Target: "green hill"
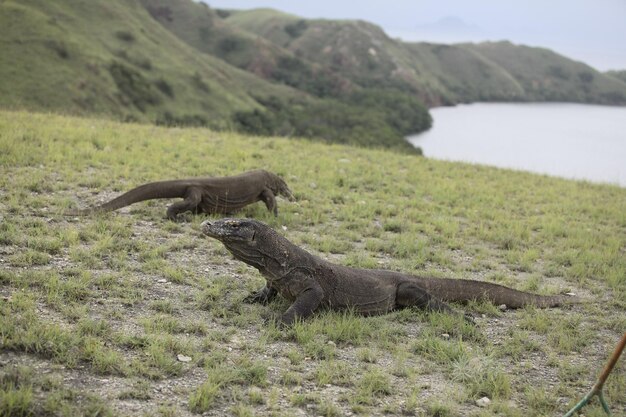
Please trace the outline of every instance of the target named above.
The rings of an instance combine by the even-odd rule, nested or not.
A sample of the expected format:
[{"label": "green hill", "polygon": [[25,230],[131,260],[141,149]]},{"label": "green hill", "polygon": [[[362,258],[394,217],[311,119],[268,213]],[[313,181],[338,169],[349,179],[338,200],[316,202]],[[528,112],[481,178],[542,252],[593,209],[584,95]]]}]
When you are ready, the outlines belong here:
[{"label": "green hill", "polygon": [[451,103],[481,101],[514,101],[521,100],[524,96],[524,90],[514,78],[500,67],[484,57],[459,45],[447,45],[423,43],[406,43],[404,45],[411,55],[413,67],[418,69],[418,74],[428,74],[431,80],[429,84],[438,86],[438,90],[442,92],[442,103]]},{"label": "green hill", "polygon": [[[95,119],[0,111],[0,416],[193,416],[405,415],[506,417],[562,415],[589,390],[626,327],[625,189],[469,164],[444,162],[386,151],[271,137],[251,137],[199,128],[168,128]],[[75,218],[59,215],[67,207],[82,207],[109,199],[142,183],[175,177],[233,175],[253,168],[265,168],[281,175],[293,191],[297,201],[279,200],[279,217],[275,217],[259,202],[234,215],[260,219],[298,245],[333,262],[355,267],[380,268],[430,276],[483,280],[543,294],[574,292],[585,300],[583,304],[560,308],[505,310],[480,302],[453,306],[476,317],[475,327],[456,316],[409,309],[372,317],[322,311],[289,329],[279,329],[270,321],[290,305],[280,297],[269,305],[247,304],[242,299],[265,283],[258,271],[234,260],[219,242],[202,236],[199,225],[207,217],[190,215],[178,224],[164,219],[167,200],[144,202],[107,214]],[[626,361],[620,360],[605,384],[605,397],[616,415],[626,407]],[[584,415],[605,416],[599,402],[591,402]],[[490,407],[478,408],[474,401],[487,395]]]},{"label": "green hill", "polygon": [[224,128],[232,125],[231,116],[238,111],[261,108],[255,98],[267,96],[297,96],[296,92],[277,85],[268,84],[244,71],[239,70],[210,55],[201,55],[155,22],[140,4],[129,0],[117,2],[94,1],[87,3],[76,0],[57,2],[31,0],[19,2],[7,1],[0,3],[1,64],[0,69],[0,106],[80,114],[99,114],[129,120],[174,122],[178,120]]},{"label": "green hill", "polygon": [[363,21],[309,20],[268,9],[245,11],[217,10],[190,0],[159,0],[81,1],[7,0],[0,2],[0,107],[7,108],[102,116],[119,120],[149,122],[167,125],[196,125],[262,135],[301,136],[330,142],[392,148],[405,152],[419,153],[403,137],[429,128],[432,122],[426,107],[476,101],[570,101],[626,105],[626,85],[618,76],[602,74],[584,64],[575,62],[545,49],[517,46],[506,42],[479,44],[444,45],[400,42],[389,37],[377,26]]},{"label": "green hill", "polygon": [[230,12],[212,9],[204,3],[197,3],[191,0],[173,2],[169,0],[140,0],[153,18],[178,37],[199,51],[216,56],[237,67],[253,73],[261,78],[289,85],[318,96],[326,96],[349,92],[351,88],[350,81],[322,68],[321,66],[296,56],[288,50],[252,33],[225,22],[222,18],[228,16]]},{"label": "green hill", "polygon": [[606,75],[616,78],[626,83],[626,70],[612,70],[614,71],[610,71],[606,72]]},{"label": "green hill", "polygon": [[[322,138],[332,142],[353,143],[369,146],[382,146],[397,148],[403,151],[413,151],[402,138],[408,134],[430,128],[431,120],[425,108],[416,95],[383,83],[376,85],[359,85],[358,80],[348,79],[341,72],[250,32],[239,28],[221,19],[230,16],[230,12],[211,9],[205,5],[187,0],[175,2],[168,0],[140,0],[155,19],[179,38],[198,50],[215,56],[272,82],[287,85],[319,99],[308,102],[306,106],[277,96],[269,100],[258,100],[269,110],[261,115],[257,110],[242,113],[237,117],[238,127],[247,133],[266,134],[293,134],[301,136]],[[303,28],[299,26],[300,20],[296,19],[293,27],[286,25],[288,37],[296,37]]]},{"label": "green hill", "polygon": [[[165,2],[128,0],[112,3],[102,0],[85,3],[78,0],[55,2],[29,0],[24,2],[8,1],[0,2],[0,103],[2,107],[79,114],[96,114],[123,120],[147,121],[170,125],[202,125],[259,134],[295,135],[337,142],[396,148],[410,152],[418,152],[403,139],[409,133],[424,130],[430,126],[430,118],[425,108],[416,98],[402,97],[398,100],[378,100],[391,106],[365,106],[348,97],[340,102],[318,98],[298,84],[297,79],[310,83],[317,79],[313,70],[291,72],[289,66],[281,71],[297,80],[290,83],[271,82],[227,63],[224,58],[248,70],[256,64],[238,58],[237,48],[227,45],[239,44],[239,38],[249,42],[254,37],[218,22],[214,32],[209,25],[214,16],[210,8],[190,2]],[[214,45],[225,57],[202,52],[202,36],[212,38],[211,33],[221,33],[225,32]],[[261,40],[271,54],[276,53],[279,64],[292,54]],[[169,28],[163,25],[163,21],[172,23]],[[300,91],[285,84],[299,86]],[[406,108],[410,109],[407,119]]]},{"label": "green hill", "polygon": [[263,37],[301,57],[319,63],[361,86],[410,88],[429,105],[450,104],[473,101],[566,101],[625,105],[626,101],[626,84],[599,72],[585,64],[567,58],[546,49],[515,45],[508,42],[501,42],[477,44],[441,45],[425,43],[406,43],[390,38],[376,25],[360,21],[307,20],[269,9],[234,12],[227,16],[226,22]]},{"label": "green hill", "polygon": [[211,8],[204,3],[197,3],[191,0],[182,1],[160,0],[140,0],[141,4],[145,7],[153,18],[180,39],[197,50],[210,55],[218,56],[232,65],[246,70],[267,79],[279,60],[292,55],[288,52],[264,39],[225,23],[216,10]]},{"label": "green hill", "polygon": [[571,60],[544,48],[536,48],[520,45],[514,45],[509,42],[486,42],[475,45],[463,45],[469,49],[475,51],[498,65],[510,74],[524,90],[524,99],[530,101],[564,101],[609,104],[626,104],[626,84],[602,73],[583,63]]}]

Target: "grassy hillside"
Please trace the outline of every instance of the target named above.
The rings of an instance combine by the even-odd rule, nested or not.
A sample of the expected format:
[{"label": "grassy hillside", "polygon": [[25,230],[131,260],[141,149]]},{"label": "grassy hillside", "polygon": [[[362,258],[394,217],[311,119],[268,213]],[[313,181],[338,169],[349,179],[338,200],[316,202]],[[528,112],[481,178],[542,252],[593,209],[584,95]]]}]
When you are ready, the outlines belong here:
[{"label": "grassy hillside", "polygon": [[[626,189],[464,164],[442,162],[382,151],[269,137],[248,137],[203,129],[182,129],[17,112],[0,112],[0,302],[0,415],[150,415],[165,416],[230,415],[238,416],[347,415],[532,416],[561,415],[587,392],[626,327],[626,233]],[[241,299],[264,283],[258,272],[234,260],[218,242],[202,237],[198,227],[204,216],[188,216],[186,222],[173,223],[163,219],[167,200],[142,203],[102,216],[66,218],[58,214],[66,208],[96,204],[144,182],[175,177],[235,174],[252,168],[265,168],[283,175],[296,195],[296,203],[279,199],[279,216],[275,218],[259,203],[239,213],[268,223],[294,242],[325,258],[346,265],[498,282],[520,289],[546,294],[573,291],[586,301],[572,308],[507,310],[481,303],[454,307],[476,316],[476,328],[445,315],[408,310],[371,318],[324,311],[286,331],[265,322],[288,307],[281,299],[268,306],[246,305]],[[626,406],[626,362],[621,360],[606,384],[606,398],[617,416]],[[596,403],[584,410],[586,416],[605,415]],[[478,408],[473,402],[486,395],[493,401],[487,408]]]},{"label": "grassy hillside", "polygon": [[191,0],[174,2],[170,0],[140,0],[141,4],[147,9],[151,16],[167,29],[192,47],[207,54],[218,56],[231,64],[266,78],[275,66],[278,60],[292,55],[266,40],[225,23],[216,10],[211,8],[204,3],[198,3]]},{"label": "grassy hillside", "polygon": [[449,45],[422,43],[407,43],[405,45],[412,55],[415,67],[420,69],[420,73],[431,74],[441,88],[445,93],[445,100],[453,102],[490,101],[516,101],[523,100],[525,96],[524,88],[503,68],[479,54],[460,45]]},{"label": "grassy hillside", "polygon": [[[270,100],[258,99],[267,110],[260,114],[258,110],[242,112],[236,116],[236,128],[248,133],[267,135],[291,135],[321,138],[331,142],[390,147],[406,151],[415,151],[402,139],[406,135],[424,130],[431,126],[431,119],[424,105],[414,94],[394,88],[372,88],[368,85],[363,86],[345,77],[338,71],[293,52],[264,38],[225,22],[219,16],[228,16],[228,12],[214,10],[205,5],[188,0],[173,2],[169,0],[141,0],[153,18],[182,40],[203,53],[213,55],[275,83],[287,85],[319,99],[310,99],[306,104],[276,96]],[[288,30],[295,37],[298,29]]]},{"label": "grassy hillside", "polygon": [[520,45],[514,45],[509,42],[486,42],[475,45],[464,45],[468,48],[479,53],[500,66],[510,74],[524,89],[526,100],[537,101],[557,101],[590,102],[610,104],[626,104],[626,83],[619,81],[600,72],[583,63],[571,60],[544,48],[536,48]]},{"label": "grassy hillside", "polygon": [[313,20],[305,19],[269,9],[234,12],[226,18],[226,22],[234,26],[261,36],[302,58],[316,63],[362,87],[393,88],[408,89],[419,96],[424,102],[430,105],[445,103],[452,103],[451,98],[445,97],[446,91],[432,74],[419,71],[410,53],[398,42],[391,39],[377,26],[363,21]]},{"label": "grassy hillside", "polygon": [[0,4],[0,35],[2,39],[0,74],[0,106],[62,112],[74,114],[99,114],[120,119],[168,122],[194,122],[224,128],[231,126],[233,112],[261,108],[254,97],[275,96],[296,96],[296,93],[278,85],[271,85],[212,56],[199,54],[152,19],[143,7],[130,0],[112,3],[99,1],[86,3],[78,0],[60,2],[30,1],[5,1]]},{"label": "grassy hillside", "polygon": [[216,10],[190,0],[125,0],[113,3],[97,0],[87,4],[78,0],[59,2],[6,0],[0,4],[0,108],[58,112],[64,114],[97,115],[118,120],[148,122],[172,126],[193,125],[253,134],[309,137],[327,142],[389,148],[406,152],[419,153],[403,137],[430,128],[432,121],[424,104],[437,105],[476,101],[503,101],[552,100],[626,104],[626,84],[614,76],[601,74],[589,67],[543,49],[515,46],[508,43],[446,46],[422,43],[406,44],[390,38],[377,26],[360,21],[307,20],[268,9],[239,12]]},{"label": "grassy hillside", "polygon": [[[8,1],[0,3],[0,60],[0,108],[53,111],[68,114],[95,114],[120,120],[154,122],[167,125],[197,125],[223,129],[232,129],[256,134],[299,135],[328,141],[399,149],[405,152],[417,152],[403,137],[430,127],[430,118],[424,106],[415,97],[401,97],[391,107],[373,106],[365,107],[349,97],[341,102],[315,98],[317,86],[332,92],[336,84],[330,77],[327,83],[317,83],[317,73],[307,66],[292,71],[292,65],[300,65],[291,54],[266,41],[253,41],[254,36],[225,26],[208,7],[190,2],[124,0],[113,3],[99,0],[87,3],[76,0],[52,3],[39,0],[29,0],[24,2]],[[278,55],[267,58],[279,60],[271,77],[290,77],[283,82],[270,82],[229,64],[224,59],[248,70],[267,65],[255,54],[260,51]],[[219,56],[200,52],[217,48]],[[409,119],[403,116],[406,106],[412,109]],[[238,50],[240,43],[246,45],[242,53]],[[214,44],[202,42],[216,38]],[[215,29],[210,25],[217,20]]]},{"label": "grassy hillside", "polygon": [[234,12],[225,19],[227,23],[262,36],[301,57],[320,64],[363,86],[400,86],[411,89],[430,105],[450,104],[472,101],[563,101],[626,105],[626,83],[617,81],[582,63],[574,61],[545,49],[519,46],[504,42],[478,44],[442,45],[423,43],[406,43],[390,38],[376,25],[360,21],[309,20],[267,9]]},{"label": "grassy hillside", "polygon": [[618,79],[626,83],[626,70],[612,70],[614,71],[609,71],[605,73],[610,76]]}]

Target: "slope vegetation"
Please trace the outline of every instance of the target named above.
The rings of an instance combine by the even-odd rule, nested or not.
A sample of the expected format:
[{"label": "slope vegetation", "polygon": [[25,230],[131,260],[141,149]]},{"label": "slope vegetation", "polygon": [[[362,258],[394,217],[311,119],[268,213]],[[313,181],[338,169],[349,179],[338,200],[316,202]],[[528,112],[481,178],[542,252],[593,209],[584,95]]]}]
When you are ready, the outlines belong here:
[{"label": "slope vegetation", "polygon": [[403,137],[430,128],[432,121],[426,107],[475,101],[571,101],[611,104],[626,104],[626,83],[617,75],[605,74],[544,49],[518,46],[505,42],[470,45],[439,45],[424,43],[405,43],[389,38],[378,26],[362,21],[309,20],[268,9],[239,12],[215,9],[189,0],[161,0],[81,1],[7,0],[0,3],[0,107],[77,114],[95,114],[119,120],[150,122],[167,125],[192,125],[234,130],[252,134],[308,137],[329,142],[391,148],[406,152],[419,153]]},{"label": "slope vegetation", "polygon": [[224,128],[230,125],[230,116],[238,111],[261,107],[254,97],[297,94],[281,86],[268,84],[245,72],[229,66],[219,59],[209,55],[201,55],[150,18],[145,9],[133,1],[108,2],[102,1],[85,2],[76,0],[53,2],[38,0],[0,2],[0,34],[2,45],[0,72],[0,105],[4,107],[21,107],[30,109],[74,113],[102,114],[121,119],[165,122],[178,120]]},{"label": "slope vegetation", "polygon": [[606,72],[606,75],[616,78],[626,83],[626,70],[614,70]]},{"label": "slope vegetation", "polygon": [[[96,114],[128,121],[147,121],[170,125],[201,125],[221,129],[233,129],[256,134],[298,135],[336,142],[395,148],[410,152],[418,152],[403,139],[406,134],[423,130],[430,126],[430,116],[417,98],[398,92],[399,100],[388,100],[389,92],[381,92],[384,105],[366,106],[350,96],[339,100],[323,98],[338,85],[332,77],[321,83],[316,81],[322,72],[294,57],[290,52],[222,23],[212,10],[190,1],[168,2],[125,0],[113,3],[101,0],[86,3],[76,0],[61,2],[28,0],[23,2],[7,1],[0,3],[1,60],[0,71],[0,107],[78,114]],[[254,50],[268,56],[268,62],[251,56]],[[261,78],[266,67],[272,68],[268,76],[274,83]]]},{"label": "slope vegetation", "polygon": [[516,45],[509,42],[487,42],[475,45],[463,45],[467,48],[478,53],[498,65],[511,75],[524,90],[523,99],[533,101],[558,101],[585,102],[609,104],[626,104],[626,84],[602,73],[583,63],[568,59],[548,49]]}]

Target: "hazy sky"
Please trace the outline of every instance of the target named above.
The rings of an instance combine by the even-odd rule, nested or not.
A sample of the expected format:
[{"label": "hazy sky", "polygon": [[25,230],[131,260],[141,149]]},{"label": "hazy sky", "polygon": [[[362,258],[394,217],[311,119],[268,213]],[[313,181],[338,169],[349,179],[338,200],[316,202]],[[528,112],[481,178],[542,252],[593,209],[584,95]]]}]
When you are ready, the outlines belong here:
[{"label": "hazy sky", "polygon": [[583,61],[600,70],[615,69],[626,69],[626,0],[394,0],[362,0],[356,1],[328,0],[305,1],[273,0],[205,0],[210,6],[220,8],[248,9],[262,7],[270,7],[307,18],[362,19],[378,24],[391,36],[405,39],[444,42],[495,40],[507,39],[515,43],[546,47],[573,59]]}]

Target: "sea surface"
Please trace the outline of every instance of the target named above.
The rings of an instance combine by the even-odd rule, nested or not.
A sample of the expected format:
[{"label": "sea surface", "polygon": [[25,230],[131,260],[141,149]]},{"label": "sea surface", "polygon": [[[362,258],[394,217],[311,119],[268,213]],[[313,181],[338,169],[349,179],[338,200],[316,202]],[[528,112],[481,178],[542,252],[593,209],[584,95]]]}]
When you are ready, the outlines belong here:
[{"label": "sea surface", "polygon": [[605,106],[562,103],[479,103],[452,107],[434,108],[430,110],[433,120],[433,126],[428,132],[410,136],[406,139],[415,146],[421,147],[425,156],[437,159],[468,162],[529,171],[561,177],[614,184],[626,187],[626,108]]}]

